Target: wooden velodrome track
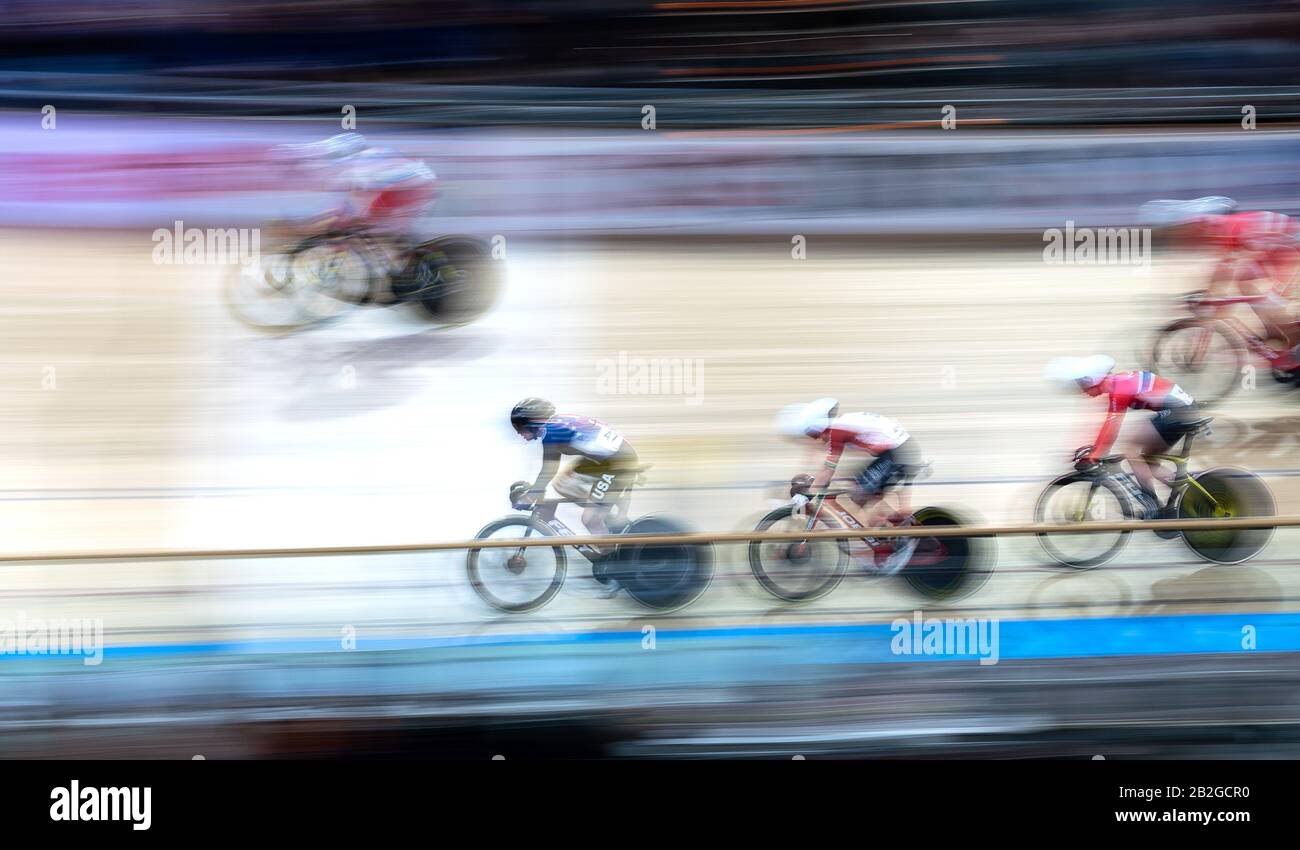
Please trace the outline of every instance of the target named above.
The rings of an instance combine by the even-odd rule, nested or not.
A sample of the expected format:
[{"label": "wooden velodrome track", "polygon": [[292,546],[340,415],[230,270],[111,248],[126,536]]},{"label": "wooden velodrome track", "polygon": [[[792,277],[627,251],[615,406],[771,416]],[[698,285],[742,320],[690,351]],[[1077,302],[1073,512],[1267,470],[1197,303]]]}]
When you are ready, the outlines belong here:
[{"label": "wooden velodrome track", "polygon": [[[495,313],[468,327],[442,332],[399,310],[367,311],[336,325],[286,337],[263,336],[235,322],[222,303],[220,267],[154,265],[149,232],[8,231],[0,234],[2,385],[0,524],[6,552],[337,546],[462,539],[507,510],[507,485],[535,473],[537,456],[508,429],[504,414],[521,395],[540,395],[619,427],[654,467],[635,509],[672,512],[698,530],[748,529],[781,491],[774,483],[813,466],[810,454],[772,434],[772,417],[785,404],[825,395],[900,419],[921,444],[936,470],[917,498],[961,508],[991,524],[1028,522],[1037,491],[1093,433],[1100,416],[1096,402],[1055,391],[1040,379],[1044,362],[1061,354],[1111,353],[1124,366],[1135,365],[1151,331],[1173,314],[1172,295],[1198,287],[1202,263],[1158,256],[1153,267],[1044,265],[1038,241],[977,251],[810,242],[807,260],[791,259],[789,242],[585,244],[509,242],[509,293]],[[598,600],[563,594],[539,613],[509,619],[485,607],[467,586],[459,552],[301,559],[4,565],[0,609],[36,616],[102,618],[109,644],[337,635],[342,624],[382,634],[451,634],[579,628],[649,616],[628,599]],[[1139,534],[1113,567],[1083,574],[1047,569],[1033,539],[1000,540],[998,573],[961,608],[1026,616],[1147,614],[1194,610],[1294,610],[1300,600],[1295,531],[1279,531],[1265,554],[1247,565],[1221,569],[1192,560],[1179,543]],[[1262,370],[1256,387],[1225,403],[1193,460],[1196,469],[1229,462],[1265,473],[1282,514],[1300,513],[1300,394],[1276,387]],[[674,616],[694,623],[887,619],[918,604],[902,587],[850,578],[833,595],[803,608],[783,608],[755,587],[738,545],[720,548],[716,583],[696,605]],[[629,369],[655,359],[691,368],[691,380],[647,393]]]}]

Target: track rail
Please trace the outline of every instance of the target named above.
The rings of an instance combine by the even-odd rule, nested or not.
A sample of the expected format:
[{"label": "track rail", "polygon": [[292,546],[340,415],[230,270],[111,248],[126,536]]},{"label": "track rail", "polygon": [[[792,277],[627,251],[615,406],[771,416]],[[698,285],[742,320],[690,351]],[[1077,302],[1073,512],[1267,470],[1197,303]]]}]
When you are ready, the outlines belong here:
[{"label": "track rail", "polygon": [[84,552],[37,552],[0,554],[0,563],[183,560],[312,557],[501,548],[558,547],[582,545],[604,545],[614,541],[622,545],[687,545],[752,541],[756,540],[789,541],[820,539],[849,539],[867,536],[882,538],[901,537],[987,537],[1044,534],[1073,534],[1123,531],[1194,530],[1285,528],[1300,526],[1300,516],[1210,520],[1166,520],[1052,524],[851,529],[804,532],[713,532],[664,535],[550,536],[488,540],[469,540],[350,546],[205,549],[154,549]]}]

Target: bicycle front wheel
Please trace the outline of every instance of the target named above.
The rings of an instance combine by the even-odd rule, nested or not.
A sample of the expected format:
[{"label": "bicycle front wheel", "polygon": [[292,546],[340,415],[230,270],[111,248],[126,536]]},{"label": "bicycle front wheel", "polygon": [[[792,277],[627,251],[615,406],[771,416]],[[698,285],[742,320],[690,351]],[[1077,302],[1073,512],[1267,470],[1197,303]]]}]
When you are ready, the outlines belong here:
[{"label": "bicycle front wheel", "polygon": [[1234,333],[1222,322],[1188,318],[1171,323],[1159,331],[1152,349],[1152,370],[1176,382],[1199,402],[1209,405],[1222,401],[1234,392],[1241,377],[1241,370],[1245,363],[1244,345]]},{"label": "bicycle front wheel", "polygon": [[[752,573],[763,588],[776,598],[791,602],[806,602],[827,594],[841,582],[848,568],[848,556],[840,541],[820,538],[807,540],[785,541],[753,540],[749,546],[749,559]],[[787,506],[771,511],[756,526],[755,531],[796,532],[806,529],[807,518],[793,515],[793,507]],[[819,518],[816,530],[828,530],[841,527]]]},{"label": "bicycle front wheel", "polygon": [[[1113,522],[1130,519],[1127,497],[1118,484],[1110,480],[1070,474],[1052,481],[1039,498],[1035,511],[1035,521],[1040,524],[1061,525],[1065,524]],[[1119,553],[1127,542],[1129,532],[1125,531],[1057,533],[1039,533],[1037,537],[1046,554],[1059,564],[1077,568],[1091,568],[1107,563]]]},{"label": "bicycle front wheel", "polygon": [[[537,609],[549,602],[560,589],[566,575],[566,559],[562,546],[534,546],[473,549],[468,552],[467,569],[469,580],[476,593],[491,606],[504,612],[519,613]],[[541,521],[525,516],[509,516],[486,525],[475,537],[480,540],[524,539],[530,537],[553,536],[553,531]]]},{"label": "bicycle front wheel", "polygon": [[[1187,519],[1224,519],[1275,516],[1275,506],[1271,492],[1260,477],[1244,469],[1224,467],[1209,470],[1196,475],[1178,502],[1178,516]],[[1214,563],[1235,564],[1244,562],[1261,552],[1271,539],[1274,529],[1270,527],[1257,529],[1224,529],[1184,530],[1179,533],[1185,544],[1198,556]]]},{"label": "bicycle front wheel", "polygon": [[306,323],[320,323],[342,316],[370,296],[372,271],[370,263],[354,241],[347,238],[324,238],[317,240],[307,240],[292,252],[289,259],[288,278],[285,293]]}]

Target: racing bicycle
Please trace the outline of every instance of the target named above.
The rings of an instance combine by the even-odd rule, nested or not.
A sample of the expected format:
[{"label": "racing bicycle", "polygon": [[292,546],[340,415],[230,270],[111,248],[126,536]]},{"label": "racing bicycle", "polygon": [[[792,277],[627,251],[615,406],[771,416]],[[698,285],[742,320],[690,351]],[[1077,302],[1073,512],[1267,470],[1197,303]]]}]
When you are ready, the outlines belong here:
[{"label": "racing bicycle", "polygon": [[[1171,488],[1160,515],[1185,519],[1224,519],[1240,517],[1270,517],[1275,515],[1274,499],[1263,479],[1246,469],[1219,467],[1194,474],[1187,473],[1194,437],[1209,433],[1210,416],[1188,424],[1193,428],[1183,438],[1182,452],[1143,455],[1148,462],[1172,464],[1173,474],[1166,482]],[[1089,469],[1072,471],[1051,481],[1037,500],[1035,522],[1055,524],[1141,520],[1146,516],[1143,497],[1134,475],[1123,470],[1124,454],[1111,454]],[[1189,549],[1201,559],[1220,564],[1239,564],[1262,552],[1272,536],[1273,528],[1251,529],[1207,529],[1161,530],[1154,532],[1166,540],[1180,536]],[[1130,531],[1119,531],[1037,535],[1046,554],[1059,564],[1077,568],[1093,568],[1111,561],[1126,546]],[[1073,454],[1076,462],[1088,456],[1094,446],[1084,446]]]},{"label": "racing bicycle", "polygon": [[[1263,301],[1267,295],[1210,296],[1206,291],[1198,291],[1182,297],[1190,315],[1170,323],[1157,332],[1150,355],[1152,370],[1174,380],[1202,404],[1215,404],[1230,396],[1241,382],[1242,372],[1252,354],[1269,365],[1273,379],[1283,384],[1296,382],[1296,371],[1276,368],[1287,351],[1280,332],[1266,337],[1257,334],[1231,312],[1237,305],[1253,305]],[[1287,332],[1294,334],[1300,323],[1293,322]]]},{"label": "racing bicycle", "polygon": [[[615,580],[637,603],[662,612],[687,606],[705,592],[714,575],[711,544],[619,543],[617,537],[631,535],[676,535],[687,530],[678,522],[658,515],[647,515],[628,521],[620,517],[611,517],[613,553],[602,552],[591,545],[578,543],[571,546],[592,563],[593,576]],[[549,602],[559,591],[566,577],[567,563],[564,546],[508,547],[473,549],[468,552],[467,571],[471,586],[485,602],[499,610],[514,613],[536,610]],[[573,499],[547,499],[528,505],[520,498],[529,486],[528,482],[516,482],[511,489],[511,502],[518,510],[526,506],[529,512],[511,514],[487,524],[475,537],[480,540],[527,539],[538,537],[573,537],[577,534],[554,515],[557,507]]]},{"label": "racing bicycle", "polygon": [[[973,594],[987,581],[994,554],[994,540],[984,537],[920,537],[911,556],[903,565],[890,569],[882,565],[894,548],[891,542],[873,536],[851,511],[838,502],[838,497],[854,491],[851,486],[830,487],[799,508],[792,503],[774,509],[761,519],[755,530],[783,532],[849,530],[859,533],[840,539],[824,537],[790,541],[753,540],[749,545],[749,560],[752,573],[765,591],[787,602],[804,602],[819,598],[834,589],[846,575],[851,560],[868,576],[887,576],[899,574],[914,591],[930,599],[952,601]],[[947,508],[925,506],[907,516],[898,526],[948,528],[973,524]],[[807,495],[813,479],[803,474],[792,479],[790,496]],[[851,479],[834,479],[830,485],[843,484]]]},{"label": "racing bicycle", "polygon": [[226,301],[237,318],[258,329],[277,331],[294,330],[338,319],[360,306],[411,303],[427,318],[446,327],[467,324],[488,311],[497,302],[503,285],[500,264],[491,258],[487,244],[473,237],[449,235],[421,242],[378,232],[362,223],[352,223],[307,236],[253,263],[237,267],[226,282]]}]

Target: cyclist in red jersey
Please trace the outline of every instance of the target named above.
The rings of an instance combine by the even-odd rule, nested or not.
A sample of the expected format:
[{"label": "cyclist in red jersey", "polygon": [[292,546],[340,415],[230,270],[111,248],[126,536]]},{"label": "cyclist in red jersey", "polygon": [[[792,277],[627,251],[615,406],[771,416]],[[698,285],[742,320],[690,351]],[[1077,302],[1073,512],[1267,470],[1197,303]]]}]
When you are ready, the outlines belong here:
[{"label": "cyclist in red jersey", "polygon": [[1159,502],[1153,485],[1158,471],[1143,459],[1143,455],[1165,452],[1192,430],[1191,423],[1200,416],[1194,399],[1174,382],[1148,371],[1113,372],[1115,360],[1103,354],[1085,358],[1061,358],[1048,365],[1048,378],[1076,383],[1088,396],[1106,396],[1108,404],[1106,417],[1089,454],[1075,465],[1082,471],[1094,467],[1110,450],[1119,434],[1126,411],[1130,409],[1154,411],[1150,430],[1133,440],[1135,452],[1129,459],[1137,480],[1148,499],[1145,506],[1148,520],[1159,515]]},{"label": "cyclist in red jersey", "polygon": [[[1206,290],[1211,297],[1223,295],[1233,283],[1242,295],[1253,297],[1263,296],[1263,300],[1250,305],[1265,327],[1266,336],[1281,340],[1288,348],[1300,344],[1300,335],[1293,330],[1288,305],[1295,295],[1297,273],[1300,269],[1300,221],[1286,215],[1264,211],[1236,211],[1236,203],[1229,198],[1207,197],[1187,201],[1163,200],[1147,203],[1142,210],[1143,221],[1154,226],[1169,228],[1175,238],[1213,250],[1218,256]],[[1274,366],[1288,372],[1300,364],[1287,360]],[[1268,281],[1267,292],[1262,291],[1256,281]]]}]

